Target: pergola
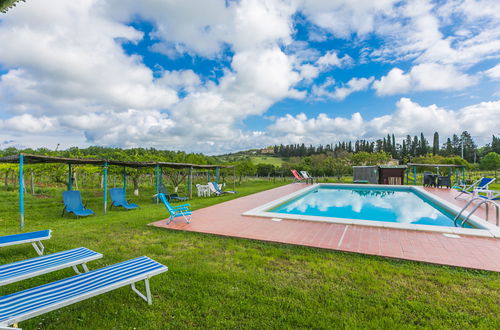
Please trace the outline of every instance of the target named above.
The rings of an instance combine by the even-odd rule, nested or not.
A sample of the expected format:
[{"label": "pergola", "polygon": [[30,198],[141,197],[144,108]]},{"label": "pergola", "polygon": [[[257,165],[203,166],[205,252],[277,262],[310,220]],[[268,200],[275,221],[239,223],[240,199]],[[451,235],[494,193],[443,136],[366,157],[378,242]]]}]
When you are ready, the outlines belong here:
[{"label": "pergola", "polygon": [[459,171],[461,171],[462,181],[466,180],[465,179],[465,165],[445,164],[425,164],[411,163],[407,163],[408,169],[406,176],[406,181],[408,185],[409,179],[409,172],[412,167],[413,169],[413,179],[415,186],[417,183],[417,167],[425,167],[436,168],[437,173],[439,174],[439,168],[448,169],[448,175],[451,177],[453,173],[453,169],[455,169],[455,181],[458,185],[459,179]]},{"label": "pergola", "polygon": [[162,162],[140,162],[122,161],[88,158],[70,158],[20,153],[22,154],[0,157],[0,163],[6,163],[19,164],[19,199],[20,221],[21,231],[24,226],[24,185],[23,168],[25,164],[68,164],[68,190],[72,190],[72,165],[88,165],[103,166],[104,213],[106,214],[107,208],[107,184],[108,166],[114,165],[123,167],[124,188],[126,188],[126,168],[155,168],[156,184],[156,194],[158,194],[162,178],[162,171],[164,167],[176,169],[188,169],[188,193],[190,198],[192,198],[192,175],[193,169],[215,169],[215,181],[219,181],[219,172],[220,168],[233,168],[233,189],[235,184],[235,179],[234,166],[220,165],[204,165],[184,163]]}]

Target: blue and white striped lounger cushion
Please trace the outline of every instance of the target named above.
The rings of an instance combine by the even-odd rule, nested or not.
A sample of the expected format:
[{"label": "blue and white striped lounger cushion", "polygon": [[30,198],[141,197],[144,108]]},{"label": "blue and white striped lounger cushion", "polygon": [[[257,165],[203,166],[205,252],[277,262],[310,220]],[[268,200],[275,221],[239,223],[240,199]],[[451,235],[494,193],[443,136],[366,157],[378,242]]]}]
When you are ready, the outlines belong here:
[{"label": "blue and white striped lounger cushion", "polygon": [[153,276],[168,271],[167,267],[147,257],[143,256],[123,262],[61,280],[1,297],[0,298],[0,326],[7,326],[89,298],[142,280],[146,280]]},{"label": "blue and white striped lounger cushion", "polygon": [[70,267],[83,264],[90,261],[102,258],[102,254],[93,251],[83,247],[60,252],[48,255],[37,257],[0,266],[0,286],[48,273]]},{"label": "blue and white striped lounger cushion", "polygon": [[19,244],[34,242],[49,239],[51,238],[51,230],[44,230],[40,231],[32,232],[4,236],[0,236],[0,247]]}]

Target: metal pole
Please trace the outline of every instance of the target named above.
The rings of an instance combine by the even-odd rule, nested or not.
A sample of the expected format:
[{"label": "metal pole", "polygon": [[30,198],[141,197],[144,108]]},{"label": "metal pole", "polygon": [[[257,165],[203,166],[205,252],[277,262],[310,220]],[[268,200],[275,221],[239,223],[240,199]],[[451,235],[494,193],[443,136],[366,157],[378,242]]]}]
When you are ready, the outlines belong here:
[{"label": "metal pole", "polygon": [[20,230],[24,230],[24,184],[23,173],[24,157],[21,153],[19,160],[19,187],[20,199],[19,203],[20,211]]},{"label": "metal pole", "polygon": [[68,164],[68,190],[72,190],[72,165],[70,164]]},{"label": "metal pole", "polygon": [[192,199],[192,167],[189,168],[188,181],[188,188],[189,198]]},{"label": "metal pole", "polygon": [[160,178],[159,180],[160,184],[163,184],[163,169],[164,168],[160,167]]},{"label": "metal pole", "polygon": [[210,174],[210,170],[208,170],[207,173],[207,182],[210,182],[210,176],[211,178]]},{"label": "metal pole", "polygon": [[462,184],[465,184],[465,167],[462,167]]},{"label": "metal pole", "polygon": [[104,214],[106,214],[107,210],[107,184],[108,168],[108,164],[106,161],[104,164],[104,172],[103,185],[103,189],[104,209]]},{"label": "metal pole", "polygon": [[414,185],[417,185],[417,171],[416,166],[413,167],[414,177]]},{"label": "metal pole", "polygon": [[215,176],[216,176],[215,181],[218,185],[219,181],[219,167],[216,167]]},{"label": "metal pole", "polygon": [[126,167],[124,167],[123,170],[123,187],[124,191],[126,191],[127,185],[126,171]]},{"label": "metal pole", "polygon": [[408,167],[405,171],[406,177],[406,185],[410,184],[409,183],[409,170]]},{"label": "metal pole", "polygon": [[158,196],[159,192],[159,166],[157,163],[155,172],[156,180],[156,202],[158,205],[159,200]]}]

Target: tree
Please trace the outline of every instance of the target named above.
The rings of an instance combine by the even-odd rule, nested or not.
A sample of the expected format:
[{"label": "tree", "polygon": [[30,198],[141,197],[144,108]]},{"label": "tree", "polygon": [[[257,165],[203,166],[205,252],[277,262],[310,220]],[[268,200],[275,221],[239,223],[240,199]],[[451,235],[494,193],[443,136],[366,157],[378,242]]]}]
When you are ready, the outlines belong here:
[{"label": "tree", "polygon": [[418,155],[423,156],[425,156],[427,153],[428,142],[427,141],[425,138],[423,133],[421,133],[421,137],[418,146]]},{"label": "tree", "polygon": [[417,136],[414,136],[413,141],[411,143],[410,154],[414,157],[418,156],[418,147],[419,143],[418,138]]},{"label": "tree", "polygon": [[491,152],[481,159],[480,164],[480,168],[484,170],[495,170],[500,169],[500,154],[499,154],[495,152]]},{"label": "tree", "polygon": [[461,135],[461,141],[463,145],[463,158],[469,162],[474,162],[476,157],[477,147],[474,142],[471,135],[466,131],[463,131]]},{"label": "tree", "polygon": [[443,154],[446,156],[450,156],[454,155],[454,151],[451,139],[449,138],[447,138],[447,140],[445,144],[443,146]]},{"label": "tree", "polygon": [[437,155],[439,152],[439,136],[438,132],[435,132],[433,138],[433,155]]},{"label": "tree", "polygon": [[341,177],[346,174],[349,174],[351,170],[351,164],[350,160],[351,154],[345,151],[338,153],[336,157],[329,157],[327,161],[327,165],[329,168],[332,174],[336,176],[338,181],[340,181]]},{"label": "tree", "polygon": [[256,167],[256,172],[259,177],[268,177],[275,172],[275,166],[271,164],[258,164]]},{"label": "tree", "polygon": [[256,167],[249,158],[245,160],[237,163],[235,169],[236,173],[239,177],[239,182],[241,185],[242,177],[245,175],[255,175],[256,171]]},{"label": "tree", "polygon": [[491,146],[491,151],[493,152],[497,152],[495,153],[500,154],[500,137],[495,137],[493,134]]}]

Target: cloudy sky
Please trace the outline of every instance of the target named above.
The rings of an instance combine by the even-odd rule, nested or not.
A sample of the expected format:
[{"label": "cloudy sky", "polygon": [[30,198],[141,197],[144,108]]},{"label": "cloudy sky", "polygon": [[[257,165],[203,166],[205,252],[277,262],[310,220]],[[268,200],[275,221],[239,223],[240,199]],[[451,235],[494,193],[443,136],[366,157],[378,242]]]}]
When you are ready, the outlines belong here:
[{"label": "cloudy sky", "polygon": [[140,0],[29,0],[0,15],[0,148],[10,145],[40,147],[104,145],[126,147],[142,146],[215,154],[280,143],[334,143],[339,140],[374,139],[393,132],[397,137],[439,131],[442,138],[467,129],[479,143],[487,143],[493,134],[500,134],[500,4],[498,0],[417,1],[369,0]]}]

